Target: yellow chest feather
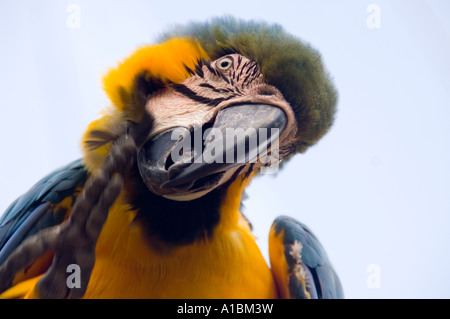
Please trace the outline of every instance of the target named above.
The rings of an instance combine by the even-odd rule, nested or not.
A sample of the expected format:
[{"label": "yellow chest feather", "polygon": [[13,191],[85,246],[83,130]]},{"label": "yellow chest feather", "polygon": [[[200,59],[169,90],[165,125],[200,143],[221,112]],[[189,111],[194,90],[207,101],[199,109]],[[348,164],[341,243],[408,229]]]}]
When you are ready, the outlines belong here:
[{"label": "yellow chest feather", "polygon": [[261,254],[252,234],[238,223],[233,227],[226,226],[226,221],[215,232],[212,238],[198,241],[192,244],[173,248],[163,251],[157,250],[150,246],[140,226],[131,222],[132,216],[124,212],[124,208],[121,204],[113,206],[98,242],[96,252],[96,261],[85,297],[90,298],[276,298],[276,290],[270,269]]}]

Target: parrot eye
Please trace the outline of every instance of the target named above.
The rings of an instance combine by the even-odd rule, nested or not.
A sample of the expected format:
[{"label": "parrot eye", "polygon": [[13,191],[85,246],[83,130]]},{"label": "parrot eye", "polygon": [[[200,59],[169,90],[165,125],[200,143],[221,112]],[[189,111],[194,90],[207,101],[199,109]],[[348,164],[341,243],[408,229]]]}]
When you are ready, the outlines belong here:
[{"label": "parrot eye", "polygon": [[228,70],[233,64],[233,59],[230,57],[225,57],[216,62],[216,67],[221,70],[224,71]]}]

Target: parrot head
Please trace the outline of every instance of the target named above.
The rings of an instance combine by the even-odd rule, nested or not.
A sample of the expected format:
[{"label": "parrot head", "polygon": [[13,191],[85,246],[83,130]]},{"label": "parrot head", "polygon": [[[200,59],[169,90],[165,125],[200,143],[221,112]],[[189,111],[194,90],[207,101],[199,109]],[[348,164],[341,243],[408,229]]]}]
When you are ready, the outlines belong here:
[{"label": "parrot head", "polygon": [[107,156],[111,142],[127,130],[126,122],[143,123],[146,117],[151,124],[142,129],[137,143],[138,149],[136,168],[142,181],[151,193],[170,200],[191,201],[231,183],[240,176],[253,176],[261,169],[272,167],[315,144],[330,128],[334,118],[337,94],[316,50],[286,32],[279,26],[256,22],[246,22],[229,17],[213,19],[209,22],[177,27],[162,36],[159,44],[140,48],[104,77],[104,88],[114,105],[101,118],[90,125],[83,139],[85,161],[90,171],[95,171]]},{"label": "parrot head", "polygon": [[155,114],[153,128],[139,152],[138,160],[139,170],[144,181],[152,192],[174,200],[190,200],[199,197],[228,182],[237,174],[247,174],[252,170],[264,165],[270,165],[269,160],[265,163],[257,159],[270,152],[275,141],[282,140],[281,145],[288,148],[292,147],[297,130],[297,126],[294,113],[278,89],[264,82],[257,62],[237,53],[232,53],[211,61],[199,60],[189,78],[180,83],[173,83],[168,90],[162,90],[146,103],[146,110],[151,114]]}]

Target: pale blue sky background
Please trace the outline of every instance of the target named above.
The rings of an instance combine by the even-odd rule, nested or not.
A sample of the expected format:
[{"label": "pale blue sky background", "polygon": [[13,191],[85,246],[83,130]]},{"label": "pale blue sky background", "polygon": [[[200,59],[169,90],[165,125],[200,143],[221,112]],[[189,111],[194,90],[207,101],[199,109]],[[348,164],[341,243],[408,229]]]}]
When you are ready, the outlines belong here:
[{"label": "pale blue sky background", "polygon": [[[267,258],[267,237],[271,221],[279,214],[291,215],[307,224],[321,240],[342,280],[346,296],[352,298],[450,298],[450,124],[450,2],[417,0],[367,1],[216,1],[64,1],[60,0],[24,1],[0,1],[0,150],[0,212],[48,172],[81,156],[79,142],[86,127],[108,103],[99,81],[103,73],[142,44],[154,42],[158,35],[173,24],[205,19],[227,13],[246,19],[260,19],[281,24],[286,29],[319,49],[340,93],[339,106],[336,122],[330,133],[315,147],[293,159],[277,177],[265,176],[254,181],[248,191],[250,198],[245,203],[246,213],[254,224],[260,247]],[[371,29],[366,26],[367,8],[372,2],[381,8],[381,29]],[[80,6],[81,28],[67,28],[67,7],[73,3]],[[369,288],[367,267],[375,263],[380,269],[380,288]]]}]

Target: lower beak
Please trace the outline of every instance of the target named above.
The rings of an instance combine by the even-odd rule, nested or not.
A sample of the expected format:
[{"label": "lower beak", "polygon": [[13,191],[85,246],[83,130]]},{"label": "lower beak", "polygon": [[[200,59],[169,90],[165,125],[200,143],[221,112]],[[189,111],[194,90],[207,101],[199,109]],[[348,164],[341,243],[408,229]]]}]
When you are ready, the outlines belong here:
[{"label": "lower beak", "polygon": [[285,129],[287,122],[287,116],[281,108],[275,106],[263,104],[241,104],[228,107],[219,111],[213,122],[191,131],[183,127],[172,128],[152,138],[144,144],[139,153],[138,163],[141,175],[149,188],[156,193],[163,195],[175,192],[194,192],[208,188],[215,188],[225,173],[233,168],[255,162],[269,151],[272,145],[276,143],[281,133]]}]

